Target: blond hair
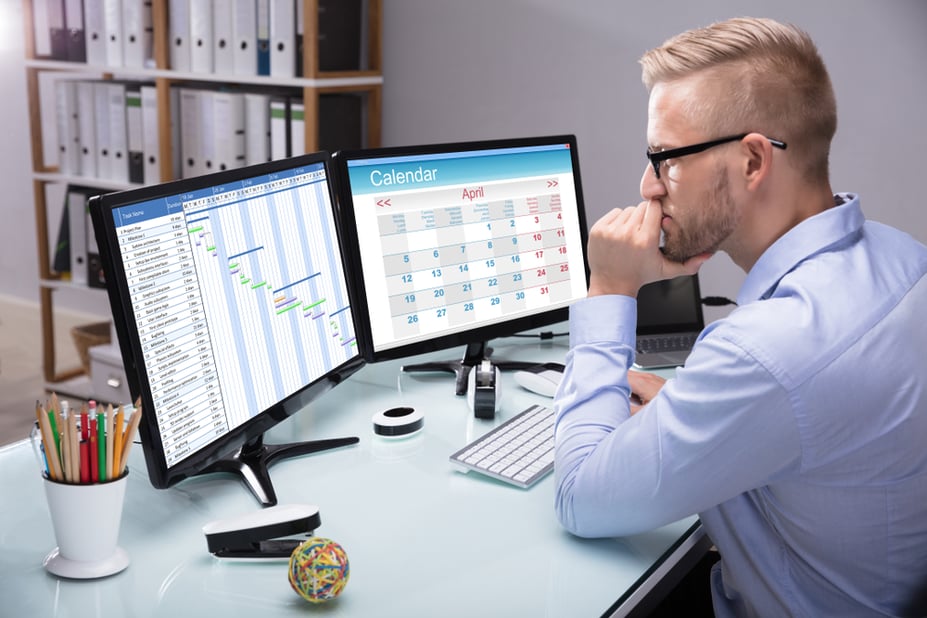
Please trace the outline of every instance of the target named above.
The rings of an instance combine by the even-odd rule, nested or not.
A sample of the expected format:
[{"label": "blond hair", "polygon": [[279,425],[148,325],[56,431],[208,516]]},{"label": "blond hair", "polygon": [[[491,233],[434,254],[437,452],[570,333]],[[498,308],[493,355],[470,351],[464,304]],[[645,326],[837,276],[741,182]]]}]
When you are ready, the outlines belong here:
[{"label": "blond hair", "polygon": [[827,180],[830,145],[837,126],[836,103],[829,75],[817,49],[809,35],[797,27],[762,18],[736,18],[679,34],[644,55],[640,61],[643,68],[642,79],[649,92],[657,84],[699,75],[698,96],[687,100],[684,112],[709,138],[749,131],[756,131],[788,143],[788,153],[794,164],[799,165],[808,179]]}]

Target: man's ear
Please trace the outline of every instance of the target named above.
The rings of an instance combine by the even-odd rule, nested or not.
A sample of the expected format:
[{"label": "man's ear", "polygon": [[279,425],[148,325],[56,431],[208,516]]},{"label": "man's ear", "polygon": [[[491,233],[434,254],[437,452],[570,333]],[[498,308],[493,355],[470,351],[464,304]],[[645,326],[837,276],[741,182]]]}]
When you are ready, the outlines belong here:
[{"label": "man's ear", "polygon": [[773,154],[773,146],[766,137],[758,133],[749,133],[741,142],[741,151],[744,157],[742,166],[743,178],[748,189],[756,189],[761,185],[770,172]]}]

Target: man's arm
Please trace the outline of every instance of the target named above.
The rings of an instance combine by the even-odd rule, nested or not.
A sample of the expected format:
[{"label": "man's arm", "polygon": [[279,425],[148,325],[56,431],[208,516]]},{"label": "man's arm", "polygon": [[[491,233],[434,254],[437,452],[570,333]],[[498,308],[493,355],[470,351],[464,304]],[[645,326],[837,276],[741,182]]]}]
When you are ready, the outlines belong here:
[{"label": "man's arm", "polygon": [[652,529],[707,509],[748,490],[767,484],[775,475],[798,463],[800,442],[786,391],[762,365],[753,361],[740,348],[724,337],[707,335],[696,346],[685,367],[677,370],[676,378],[669,380],[644,409],[631,416],[627,372],[633,354],[630,331],[622,335],[603,323],[612,321],[633,322],[627,304],[635,301],[614,295],[578,302],[571,311],[571,344],[566,371],[555,401],[557,411],[555,467],[557,515],[565,528],[577,535],[589,537],[623,536]]}]

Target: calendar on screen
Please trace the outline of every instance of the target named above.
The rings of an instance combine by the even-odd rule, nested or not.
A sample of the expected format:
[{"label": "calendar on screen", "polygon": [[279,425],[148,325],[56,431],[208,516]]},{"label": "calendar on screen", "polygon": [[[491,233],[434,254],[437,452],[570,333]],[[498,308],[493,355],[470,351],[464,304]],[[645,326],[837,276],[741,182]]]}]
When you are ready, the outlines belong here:
[{"label": "calendar on screen", "polygon": [[580,188],[575,140],[571,136],[545,139],[460,144],[403,149],[386,149],[339,156],[349,184],[342,192],[342,203],[358,266],[369,320],[369,336],[375,353],[441,339],[448,345],[467,343],[471,336],[510,334],[544,320],[586,294],[585,223]]}]

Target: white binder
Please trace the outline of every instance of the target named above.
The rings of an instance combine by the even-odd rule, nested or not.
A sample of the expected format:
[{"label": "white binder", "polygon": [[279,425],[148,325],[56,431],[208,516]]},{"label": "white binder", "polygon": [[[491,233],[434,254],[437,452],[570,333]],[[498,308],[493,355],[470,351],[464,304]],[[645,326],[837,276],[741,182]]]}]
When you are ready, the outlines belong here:
[{"label": "white binder", "polygon": [[134,68],[141,68],[153,66],[153,38],[152,9],[150,0],[123,0],[123,66]]},{"label": "white binder", "polygon": [[294,0],[270,0],[270,75],[276,77],[294,77],[296,65],[296,12]]},{"label": "white binder", "polygon": [[297,156],[306,152],[305,133],[306,135],[305,122],[305,111],[304,104],[301,99],[291,98],[289,113],[289,122],[290,144],[289,156]]},{"label": "white binder", "polygon": [[233,23],[234,12],[224,5],[213,7],[212,17],[213,45],[213,71],[217,74],[229,75],[234,73],[234,46]]},{"label": "white binder", "polygon": [[81,174],[81,167],[79,128],[79,118],[77,100],[77,84],[73,80],[59,79],[54,84],[56,103],[56,122],[58,145],[58,165],[60,174],[76,176]]},{"label": "white binder", "polygon": [[97,2],[86,2],[84,6],[84,22],[86,46],[86,61],[89,65],[100,66],[105,66],[107,62],[106,31],[104,12],[104,4],[98,0]]},{"label": "white binder", "polygon": [[213,20],[212,16],[213,8],[213,0],[191,0],[189,5],[190,13],[190,31],[191,71],[199,73],[213,73]]},{"label": "white binder", "polygon": [[217,164],[215,144],[216,120],[213,110],[213,99],[217,93],[211,90],[200,90],[198,94],[199,100],[199,116],[198,120],[199,126],[199,147],[200,157],[196,173],[201,174],[211,173],[217,171]]},{"label": "white binder", "polygon": [[93,178],[101,177],[98,172],[97,165],[96,120],[95,90],[93,81],[80,81],[76,83],[77,97],[78,123],[78,132],[80,147],[80,170],[82,176]]},{"label": "white binder", "polygon": [[270,103],[270,140],[271,160],[277,160],[287,158],[289,149],[288,140],[288,134],[289,124],[287,110],[287,102],[285,98],[273,97]]},{"label": "white binder", "polygon": [[109,128],[107,135],[110,149],[108,178],[118,182],[129,183],[129,162],[128,139],[126,105],[126,87],[124,83],[108,81],[99,83],[105,91],[107,110],[105,120],[108,124]]},{"label": "white binder", "polygon": [[245,140],[246,164],[251,165],[271,161],[270,148],[270,95],[255,93],[244,93],[245,105]]},{"label": "white binder", "polygon": [[143,183],[152,184],[160,182],[160,166],[159,133],[157,101],[157,89],[153,86],[142,85],[140,89],[141,101],[142,146],[143,158]]},{"label": "white binder", "polygon": [[169,0],[168,8],[169,32],[169,54],[170,68],[176,71],[189,72],[191,68],[190,35],[190,13],[189,0]]},{"label": "white binder", "polygon": [[104,18],[104,27],[106,58],[106,66],[119,67],[124,66],[123,51],[123,35],[122,4],[120,0],[102,0],[103,4]]},{"label": "white binder", "polygon": [[233,46],[233,73],[237,75],[253,76],[258,74],[257,63],[257,5],[256,0],[233,0],[233,6],[230,12],[232,17]]},{"label": "white binder", "polygon": [[245,162],[245,120],[244,97],[241,93],[221,92],[212,92],[212,115],[214,119],[214,129],[215,171],[221,171],[243,166]]},{"label": "white binder", "polygon": [[186,178],[199,175],[202,168],[200,146],[200,91],[189,88],[179,88],[180,150],[182,158],[182,166],[181,177]]}]

